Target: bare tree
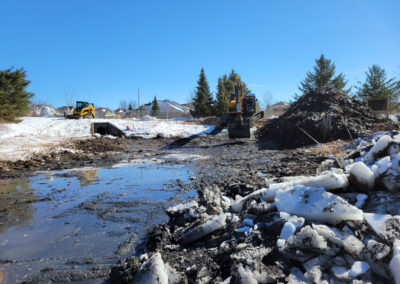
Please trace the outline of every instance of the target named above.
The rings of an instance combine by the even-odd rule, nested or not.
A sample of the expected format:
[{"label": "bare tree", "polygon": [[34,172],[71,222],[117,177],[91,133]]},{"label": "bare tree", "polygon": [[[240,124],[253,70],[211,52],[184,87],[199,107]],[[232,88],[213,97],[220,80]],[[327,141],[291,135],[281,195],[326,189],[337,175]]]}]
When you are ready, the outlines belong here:
[{"label": "bare tree", "polygon": [[64,96],[66,104],[70,110],[71,109],[74,107],[75,103],[75,97],[77,93],[77,92],[74,88],[68,87],[67,86]]},{"label": "bare tree", "polygon": [[121,100],[119,104],[119,107],[125,110],[127,109],[128,105],[127,100]]},{"label": "bare tree", "polygon": [[273,94],[269,91],[266,91],[263,96],[262,98],[262,102],[264,107],[266,111],[270,111],[269,110],[271,106],[274,102],[274,98]]},{"label": "bare tree", "polygon": [[129,117],[132,118],[135,112],[136,106],[136,101],[134,99],[130,99],[128,107],[129,113]]}]

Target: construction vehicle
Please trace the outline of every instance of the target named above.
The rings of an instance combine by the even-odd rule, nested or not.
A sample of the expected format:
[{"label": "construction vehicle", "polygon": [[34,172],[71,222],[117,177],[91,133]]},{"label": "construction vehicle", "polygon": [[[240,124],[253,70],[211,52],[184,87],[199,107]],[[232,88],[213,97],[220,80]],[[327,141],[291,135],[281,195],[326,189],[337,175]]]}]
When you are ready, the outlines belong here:
[{"label": "construction vehicle", "polygon": [[95,116],[95,111],[94,104],[83,101],[78,101],[76,102],[76,106],[74,109],[72,113],[72,115],[68,115],[67,118],[71,119],[90,118],[94,118]]},{"label": "construction vehicle", "polygon": [[252,122],[258,119],[263,118],[264,114],[262,111],[257,112],[258,104],[255,95],[251,93],[245,95],[242,84],[235,84],[235,93],[230,95],[229,103],[228,108],[228,128],[229,138],[250,138],[250,130]]}]

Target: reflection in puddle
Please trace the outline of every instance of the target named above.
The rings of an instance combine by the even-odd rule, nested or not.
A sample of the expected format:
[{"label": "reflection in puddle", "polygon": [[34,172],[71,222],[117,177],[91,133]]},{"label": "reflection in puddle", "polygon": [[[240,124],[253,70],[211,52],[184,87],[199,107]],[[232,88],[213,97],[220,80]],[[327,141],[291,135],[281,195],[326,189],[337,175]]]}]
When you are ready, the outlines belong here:
[{"label": "reflection in puddle", "polygon": [[34,210],[32,206],[32,202],[36,201],[36,197],[30,183],[28,178],[24,178],[26,179],[21,179],[16,182],[12,180],[6,179],[0,180],[0,234],[6,230],[11,226],[16,225],[21,225],[27,222],[32,217]]},{"label": "reflection in puddle", "polygon": [[62,282],[71,277],[76,280],[88,278],[104,279],[108,272],[110,265],[115,263],[119,258],[132,254],[137,243],[144,236],[145,232],[156,224],[168,220],[163,209],[185,199],[194,197],[195,193],[191,188],[189,178],[193,174],[187,169],[187,165],[155,164],[138,164],[115,168],[90,168],[58,172],[48,172],[24,179],[0,181],[0,259],[6,283],[25,281],[42,282],[57,279]]}]

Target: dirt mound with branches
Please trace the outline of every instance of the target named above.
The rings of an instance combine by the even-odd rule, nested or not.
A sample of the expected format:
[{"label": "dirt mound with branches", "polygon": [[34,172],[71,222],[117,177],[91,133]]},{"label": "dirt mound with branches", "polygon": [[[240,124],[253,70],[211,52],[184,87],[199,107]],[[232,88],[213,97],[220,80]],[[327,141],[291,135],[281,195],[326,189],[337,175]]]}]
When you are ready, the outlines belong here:
[{"label": "dirt mound with branches", "polygon": [[363,103],[349,97],[342,91],[332,87],[324,87],[319,89],[315,89],[302,96],[288,109],[286,113],[275,119],[268,121],[257,133],[258,139],[270,139],[275,140],[286,147],[297,147],[315,144],[318,142],[327,142],[339,139],[347,140],[356,138],[360,134],[370,130],[388,130],[398,128],[391,120],[380,118]]}]

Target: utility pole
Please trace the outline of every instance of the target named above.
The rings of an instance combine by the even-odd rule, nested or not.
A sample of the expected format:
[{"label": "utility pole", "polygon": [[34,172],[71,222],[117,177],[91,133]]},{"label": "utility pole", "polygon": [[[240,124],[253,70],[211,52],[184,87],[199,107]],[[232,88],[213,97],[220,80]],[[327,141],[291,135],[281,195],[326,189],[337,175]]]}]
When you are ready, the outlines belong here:
[{"label": "utility pole", "polygon": [[140,90],[138,87],[138,118],[140,118]]}]

